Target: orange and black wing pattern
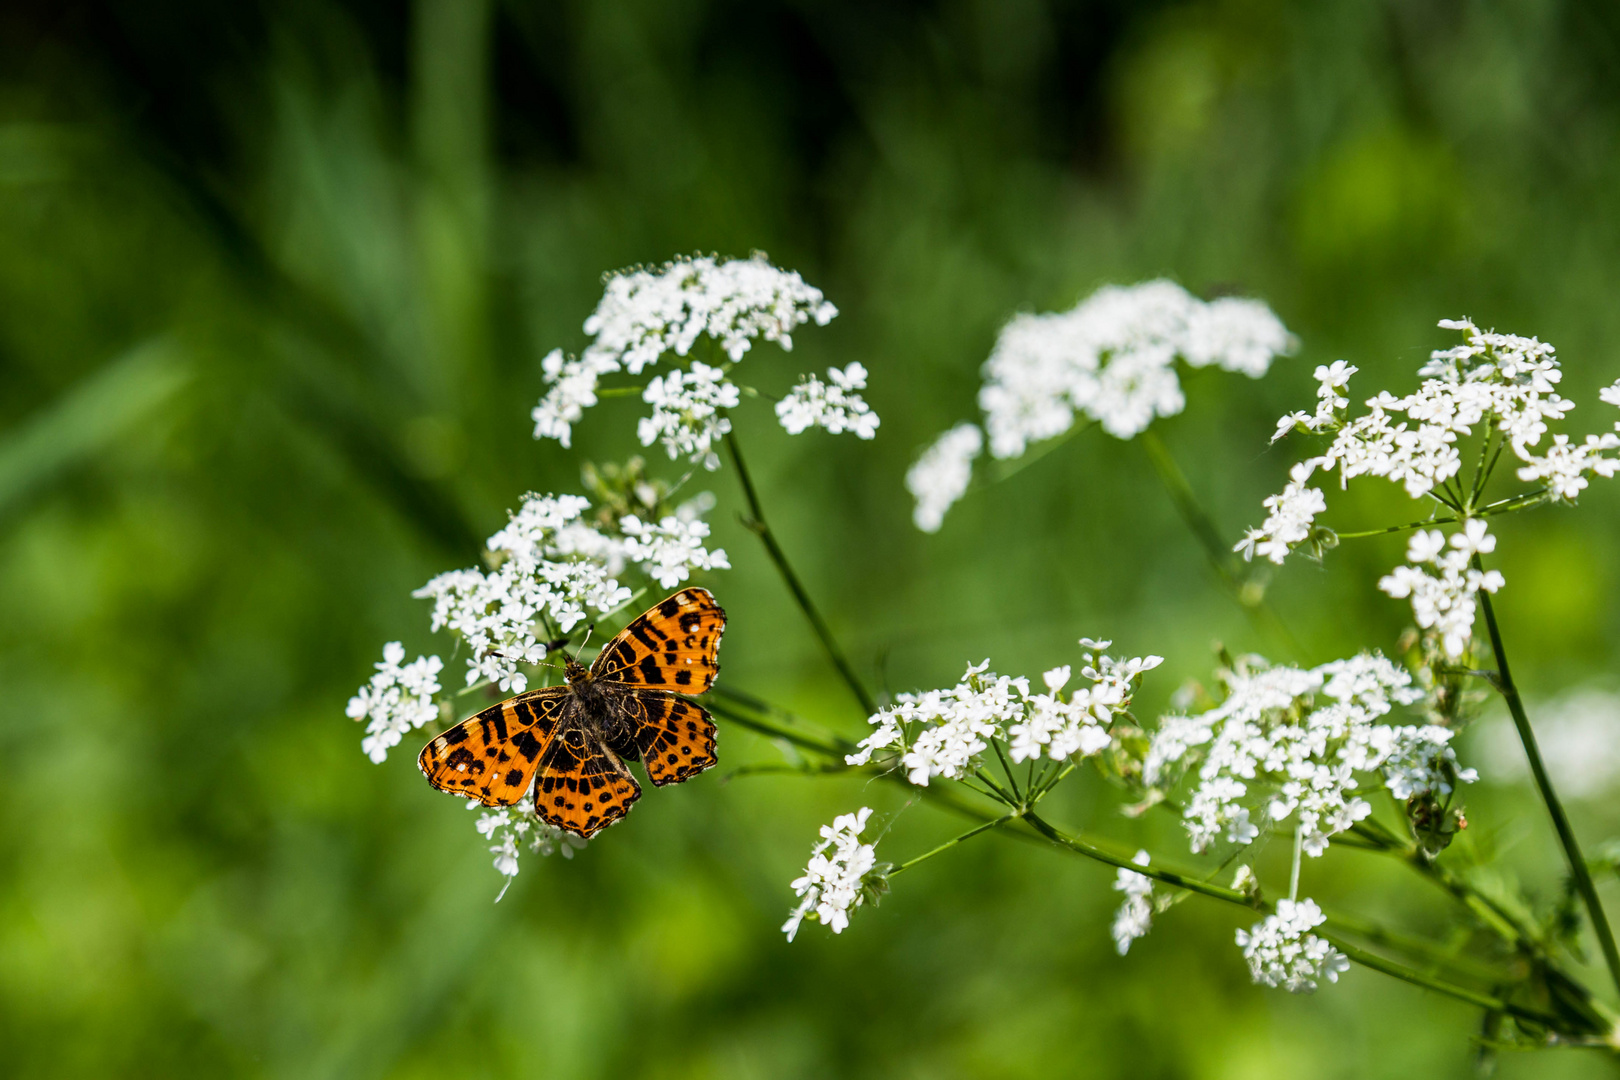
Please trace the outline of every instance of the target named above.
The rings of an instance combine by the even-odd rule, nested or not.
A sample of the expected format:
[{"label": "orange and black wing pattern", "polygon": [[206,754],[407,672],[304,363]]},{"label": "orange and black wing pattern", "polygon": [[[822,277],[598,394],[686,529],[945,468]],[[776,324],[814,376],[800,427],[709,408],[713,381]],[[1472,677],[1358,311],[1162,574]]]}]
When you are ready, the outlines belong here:
[{"label": "orange and black wing pattern", "polygon": [[643,687],[690,695],[703,694],[711,687],[718,673],[717,655],[726,615],[706,589],[693,587],[680,591],[636,618],[602,650],[591,667],[592,678],[601,683]]},{"label": "orange and black wing pattern", "polygon": [[633,725],[632,738],[651,782],[657,787],[684,781],[716,764],[716,727],[706,710],[696,704],[670,694],[644,691],[626,692],[618,703]]},{"label": "orange and black wing pattern", "polygon": [[535,808],[539,817],[552,826],[588,838],[626,815],[641,793],[641,789],[620,759],[608,748],[577,727],[568,727],[554,739],[541,760],[539,779],[535,786]]},{"label": "orange and black wing pattern", "polygon": [[510,806],[522,801],[553,737],[575,703],[570,689],[566,686],[541,689],[514,697],[482,711],[437,736],[422,749],[417,763],[434,788],[462,795],[490,806]]}]

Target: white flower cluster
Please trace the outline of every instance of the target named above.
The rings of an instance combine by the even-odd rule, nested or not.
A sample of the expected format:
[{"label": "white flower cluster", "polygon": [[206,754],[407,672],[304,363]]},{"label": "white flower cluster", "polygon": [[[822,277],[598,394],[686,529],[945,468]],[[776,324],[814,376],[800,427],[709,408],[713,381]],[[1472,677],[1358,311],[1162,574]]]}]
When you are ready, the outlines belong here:
[{"label": "white flower cluster", "polygon": [[862,843],[861,836],[872,813],[871,809],[863,807],[855,813],[837,816],[831,826],[820,827],[821,842],[814,847],[804,875],[792,882],[790,887],[802,900],[781,928],[791,943],[804,919],[811,918],[839,934],[848,925],[849,911],[865,902],[868,885],[867,879],[877,868],[874,844]]},{"label": "white flower cluster", "polygon": [[945,513],[966,491],[970,483],[972,463],[983,450],[983,435],[976,425],[964,422],[942,434],[907,471],[905,485],[915,499],[914,522],[921,531],[932,533],[942,528]]},{"label": "white flower cluster", "polygon": [[1178,356],[1194,368],[1213,365],[1257,378],[1265,374],[1273,357],[1291,352],[1295,340],[1268,307],[1258,301],[1230,298],[1204,303],[1171,281],[1159,280],[1128,287],[1105,286],[1064,314],[1018,315],[1005,326],[984,369],[985,382],[979,397],[993,457],[1019,457],[1030,443],[1059,435],[1073,425],[1077,414],[1096,420],[1109,433],[1125,440],[1139,433],[1157,416],[1174,415],[1185,406],[1173,362]]},{"label": "white flower cluster", "polygon": [[799,434],[813,426],[819,426],[834,434],[850,431],[862,439],[872,440],[880,423],[879,418],[857,392],[866,386],[867,370],[858,362],[852,362],[843,370],[832,368],[828,370],[829,383],[823,383],[813,374],[805,376],[774,408],[781,424],[789,434]]},{"label": "white flower cluster", "polygon": [[672,460],[681,457],[700,462],[711,471],[719,467],[719,459],[712,446],[731,429],[730,421],[719,411],[737,406],[740,400],[740,388],[724,379],[725,371],[694,360],[689,371],[673,370],[662,378],[653,377],[643,393],[643,400],[654,407],[651,414],[638,422],[638,438],[644,447],[660,441]]},{"label": "white flower cluster", "polygon": [[[988,671],[989,660],[969,667],[955,688],[898,695],[898,702],[868,719],[875,729],[845,761],[853,766],[867,764],[880,749],[897,753],[911,783],[925,787],[935,775],[958,780],[971,770],[991,739],[1005,739],[1014,762],[1047,756],[1054,760],[1093,755],[1111,744],[1108,728],[1114,717],[1126,711],[1139,675],[1163,662],[1156,656],[1123,660],[1087,653],[1082,675],[1094,685],[1075,690],[1066,702],[1060,692],[1072,675],[1067,665],[1045,673],[1046,694],[1032,694],[1027,678],[1000,676]],[[1111,643],[1080,639],[1084,648],[1101,651]]]},{"label": "white flower cluster", "polygon": [[439,656],[422,656],[402,666],[406,652],[400,642],[391,642],[384,646],[384,660],[376,665],[376,673],[348,702],[346,714],[355,720],[368,719],[362,749],[374,763],[383,763],[389,749],[401,742],[404,734],[438,718],[439,709],[434,699],[441,689],[437,676],[444,666]]},{"label": "white flower cluster", "polygon": [[1262,827],[1277,825],[1295,814],[1304,852],[1317,857],[1326,851],[1330,838],[1371,813],[1370,804],[1358,795],[1357,773],[1378,773],[1397,799],[1428,793],[1449,794],[1452,780],[1472,782],[1474,771],[1458,769],[1449,730],[1435,725],[1401,726],[1380,722],[1397,705],[1411,705],[1424,696],[1405,671],[1377,654],[1364,654],[1306,670],[1288,666],[1266,667],[1258,660],[1223,674],[1228,696],[1220,705],[1196,716],[1166,716],[1153,736],[1143,769],[1144,781],[1157,786],[1173,780],[1172,769],[1188,769],[1198,761],[1196,784],[1183,816],[1193,851],[1202,851],[1217,838],[1244,845],[1258,838]]},{"label": "white flower cluster", "polygon": [[630,600],[631,590],[617,579],[630,562],[668,588],[686,579],[691,570],[729,567],[724,550],[707,551],[702,544],[709,527],[699,520],[670,516],[653,526],[629,514],[620,520],[623,537],[602,532],[582,518],[590,503],[579,496],[528,495],[507,526],[488,539],[488,549],[497,564],[493,570],[464,569],[439,575],[412,595],[433,600],[432,629],[449,627],[469,644],[467,684],[486,678],[508,691],[523,692],[527,678],[516,665],[545,659],[546,621],[565,634],[594,610],[605,615]]},{"label": "white flower cluster", "polygon": [[[748,259],[720,261],[712,257],[678,258],[657,269],[639,269],[607,276],[603,297],[583,328],[594,340],[577,359],[555,350],[541,363],[548,390],[533,411],[536,438],[553,438],[569,446],[572,427],[597,400],[601,376],[622,370],[636,376],[670,352],[684,358],[703,334],[717,342],[733,364],[741,359],[757,338],[779,342],[784,349],[792,349],[791,331],[809,321],[825,326],[838,310],[796,273],[775,268],[761,253]],[[729,428],[717,411],[737,405],[739,389],[725,379],[725,369],[694,362],[689,370],[653,379],[642,395],[654,410],[637,428],[643,446],[661,441],[672,457],[682,456],[717,467],[711,444]]]},{"label": "white flower cluster", "polygon": [[[1133,941],[1144,936],[1150,931],[1154,912],[1153,891],[1153,880],[1146,875],[1120,868],[1113,888],[1125,894],[1125,898],[1117,912],[1111,930],[1119,955],[1126,956]],[[1136,866],[1149,866],[1150,856],[1146,850],[1139,850],[1132,860]]]},{"label": "white flower cluster", "polygon": [[[984,381],[978,398],[993,458],[1006,459],[1022,456],[1030,444],[1064,434],[1081,416],[1097,422],[1113,436],[1126,440],[1141,432],[1155,417],[1179,414],[1185,403],[1173,362],[1179,357],[1192,367],[1216,366],[1256,378],[1265,374],[1273,358],[1293,351],[1296,341],[1273,312],[1259,301],[1231,297],[1204,303],[1173,282],[1158,280],[1127,287],[1105,286],[1064,314],[1018,314],[1004,326],[983,369]],[[907,476],[908,487],[918,499],[916,518],[919,528],[936,532],[946,510],[965,491],[967,471],[983,442],[970,442],[962,424],[933,445]]]},{"label": "white flower cluster", "polygon": [[1255,983],[1275,987],[1283,987],[1294,993],[1313,992],[1321,979],[1333,983],[1349,966],[1349,960],[1324,940],[1309,932],[1326,920],[1317,903],[1308,898],[1297,902],[1286,899],[1278,901],[1276,913],[1268,916],[1249,931],[1237,930],[1236,941],[1248,962]]},{"label": "white flower cluster", "polygon": [[[565,858],[572,858],[575,851],[583,849],[587,843],[585,839],[546,824],[529,811],[519,808],[503,808],[490,812],[481,813],[476,823],[477,831],[488,840],[492,840],[489,850],[494,857],[493,867],[510,881],[519,871],[520,848],[526,843],[530,851],[546,856],[559,852]],[[479,803],[469,800],[469,809],[482,809]]]},{"label": "white flower cluster", "polygon": [[[1458,442],[1480,428],[1487,439],[1500,435],[1520,462],[1519,479],[1543,481],[1552,497],[1568,501],[1587,486],[1586,473],[1612,477],[1620,461],[1603,453],[1620,447],[1618,435],[1589,436],[1583,445],[1571,445],[1567,436],[1557,435],[1544,456],[1533,450],[1548,432],[1548,421],[1562,420],[1574,404],[1555,393],[1562,376],[1552,346],[1534,339],[1482,331],[1466,320],[1442,320],[1440,327],[1464,331],[1464,344],[1434,352],[1418,374],[1424,379],[1416,392],[1401,399],[1383,391],[1365,402],[1368,412],[1352,421],[1348,416],[1348,382],[1357,369],[1343,361],[1317,368],[1318,406],[1315,413],[1295,412],[1280,419],[1274,441],[1295,430],[1336,433],[1326,452],[1295,465],[1285,492],[1266,501],[1270,516],[1260,529],[1250,531],[1236,548],[1250,558],[1258,554],[1280,565],[1290,550],[1310,536],[1314,516],[1326,508],[1319,490],[1305,486],[1315,470],[1340,472],[1341,486],[1359,475],[1380,476],[1402,485],[1410,497],[1422,498],[1459,476],[1463,462]],[[1620,404],[1620,382],[1599,394],[1605,402]]]},{"label": "white flower cluster", "polygon": [[[1397,568],[1378,582],[1380,590],[1397,599],[1410,598],[1416,623],[1425,630],[1432,630],[1439,638],[1448,657],[1461,657],[1471,639],[1479,590],[1494,594],[1505,582],[1499,570],[1479,571],[1471,565],[1474,555],[1492,553],[1496,542],[1483,520],[1473,519],[1448,539],[1440,530],[1415,532],[1408,545],[1408,565]],[[1424,567],[1433,567],[1436,573],[1430,574]]]}]

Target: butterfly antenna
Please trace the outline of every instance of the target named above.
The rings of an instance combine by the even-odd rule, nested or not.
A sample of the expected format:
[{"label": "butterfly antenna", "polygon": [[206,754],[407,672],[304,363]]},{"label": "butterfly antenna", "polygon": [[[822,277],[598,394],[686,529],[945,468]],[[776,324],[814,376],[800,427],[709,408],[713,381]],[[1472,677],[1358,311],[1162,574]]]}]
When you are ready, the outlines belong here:
[{"label": "butterfly antenna", "polygon": [[580,654],[594,631],[594,621],[588,626],[585,634],[575,654],[575,662],[578,663]]}]

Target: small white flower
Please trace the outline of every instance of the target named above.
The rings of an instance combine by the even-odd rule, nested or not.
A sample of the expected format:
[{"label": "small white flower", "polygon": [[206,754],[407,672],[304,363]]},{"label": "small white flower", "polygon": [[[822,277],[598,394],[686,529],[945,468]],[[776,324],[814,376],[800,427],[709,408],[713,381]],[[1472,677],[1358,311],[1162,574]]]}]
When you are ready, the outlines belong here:
[{"label": "small white flower", "polygon": [[928,448],[906,474],[906,487],[916,500],[914,522],[920,530],[931,533],[939,531],[946,512],[966,491],[970,483],[972,463],[983,450],[983,437],[978,427],[969,423],[962,423],[946,432]]},{"label": "small white flower", "polygon": [[839,934],[848,925],[849,913],[865,901],[868,876],[878,870],[874,844],[863,843],[860,838],[873,811],[864,807],[855,813],[837,816],[831,825],[820,828],[821,842],[814,847],[804,875],[792,882],[790,887],[802,900],[782,928],[791,943],[804,919],[812,918]]},{"label": "small white flower", "polygon": [[1278,901],[1277,911],[1249,930],[1236,932],[1236,941],[1248,963],[1255,983],[1274,987],[1283,987],[1294,993],[1313,992],[1322,979],[1333,983],[1349,966],[1348,959],[1310,931],[1324,922],[1326,918],[1314,901],[1307,899],[1296,902],[1285,899]]},{"label": "small white flower", "polygon": [[850,431],[862,439],[873,439],[880,422],[879,418],[856,392],[866,386],[866,369],[858,362],[852,362],[845,370],[828,369],[830,383],[823,383],[814,375],[807,375],[774,408],[783,427],[791,434],[799,434],[813,426],[822,427],[834,434]]},{"label": "small white flower", "polygon": [[347,703],[346,714],[356,720],[364,719],[368,721],[361,748],[374,763],[383,763],[389,749],[399,744],[405,734],[438,718],[440,709],[434,699],[441,689],[437,676],[444,666],[438,656],[420,656],[409,664],[401,666],[406,653],[400,642],[390,642],[384,647],[384,661],[375,665],[376,673]]},{"label": "small white flower", "polygon": [[707,523],[697,519],[682,520],[678,515],[667,516],[655,525],[642,523],[636,515],[626,515],[618,522],[625,539],[625,554],[628,559],[641,565],[642,570],[665,588],[672,588],[686,580],[692,570],[728,569],[730,565],[724,549],[706,550],[702,544],[711,531]]}]

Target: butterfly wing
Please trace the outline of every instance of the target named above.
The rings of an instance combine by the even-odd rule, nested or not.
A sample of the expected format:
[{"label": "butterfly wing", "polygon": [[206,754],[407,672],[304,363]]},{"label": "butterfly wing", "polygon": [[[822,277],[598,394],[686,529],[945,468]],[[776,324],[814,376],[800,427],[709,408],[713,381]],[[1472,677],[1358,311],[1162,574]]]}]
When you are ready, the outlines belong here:
[{"label": "butterfly wing", "polygon": [[707,589],[689,588],[675,594],[631,621],[600,653],[591,667],[592,678],[598,682],[623,686],[642,686],[692,695],[704,694],[712,685],[718,672],[717,654],[726,616]]},{"label": "butterfly wing", "polygon": [[578,726],[569,725],[564,727],[546,750],[540,762],[540,777],[534,788],[536,813],[551,826],[588,838],[626,815],[641,793],[641,789],[617,755],[605,745]]},{"label": "butterfly wing", "polygon": [[419,754],[418,765],[431,784],[440,790],[469,797],[489,806],[511,806],[522,800],[549,744],[573,706],[573,696],[568,686],[546,688],[511,698],[478,713],[431,740]]},{"label": "butterfly wing", "polygon": [[671,694],[649,690],[625,691],[618,703],[630,725],[629,735],[652,783],[657,787],[684,781],[716,764],[716,728],[710,716],[702,707]]}]

